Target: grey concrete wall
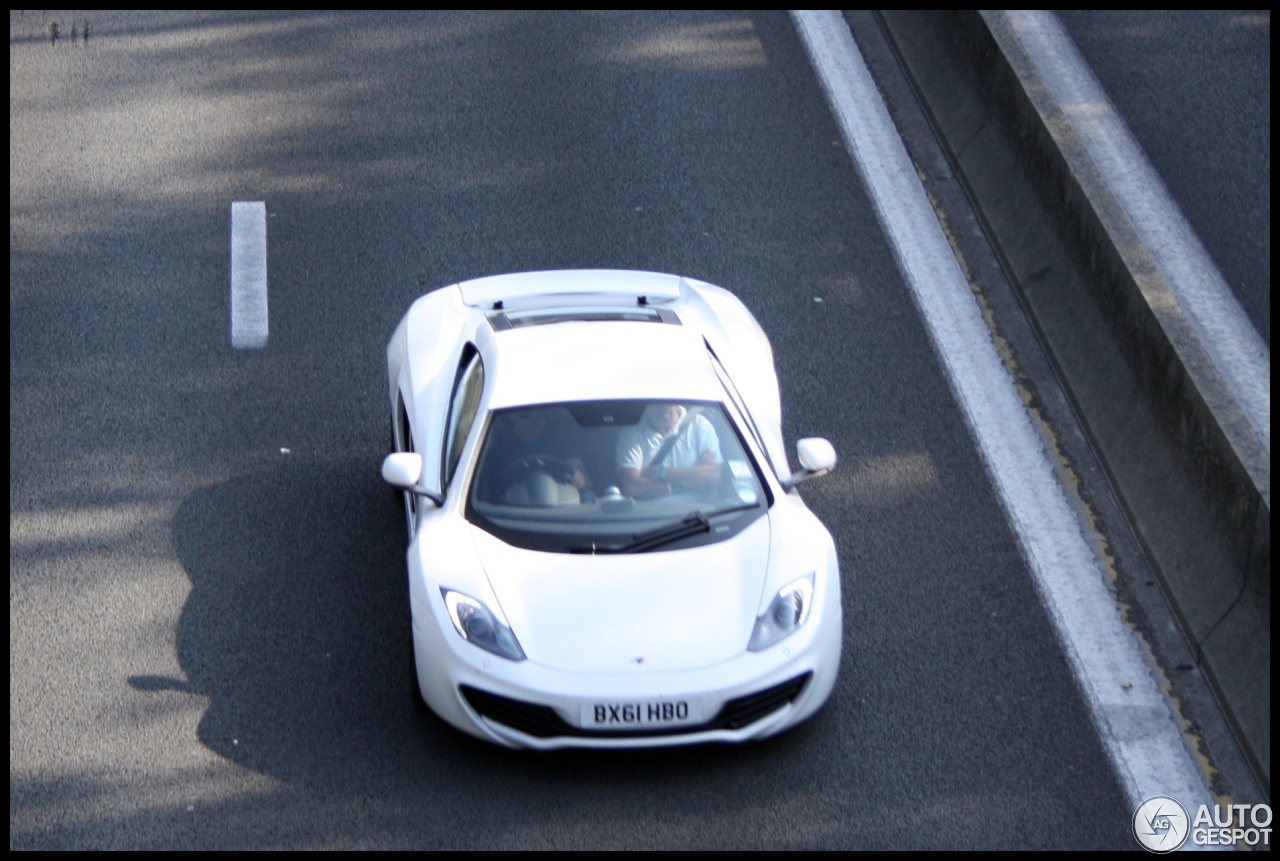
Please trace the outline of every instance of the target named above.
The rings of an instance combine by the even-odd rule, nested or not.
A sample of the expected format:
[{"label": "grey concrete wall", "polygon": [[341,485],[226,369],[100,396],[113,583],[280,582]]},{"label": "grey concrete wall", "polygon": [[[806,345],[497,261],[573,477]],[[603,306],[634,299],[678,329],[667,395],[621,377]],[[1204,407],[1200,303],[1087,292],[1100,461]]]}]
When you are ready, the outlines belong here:
[{"label": "grey concrete wall", "polygon": [[1066,386],[1135,529],[1161,579],[1163,589],[1265,791],[1269,793],[1269,575],[1270,547],[1269,450],[1259,441],[1120,206],[1096,170],[1067,117],[1053,99],[1001,13],[953,12],[882,12],[880,19],[986,225]]}]

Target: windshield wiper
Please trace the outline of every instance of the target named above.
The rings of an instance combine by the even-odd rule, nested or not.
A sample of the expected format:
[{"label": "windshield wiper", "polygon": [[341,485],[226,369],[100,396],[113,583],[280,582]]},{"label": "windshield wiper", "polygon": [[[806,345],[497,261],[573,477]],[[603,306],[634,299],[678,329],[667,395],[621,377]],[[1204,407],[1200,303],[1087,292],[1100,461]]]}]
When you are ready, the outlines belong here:
[{"label": "windshield wiper", "polygon": [[757,508],[759,503],[753,503],[733,506],[708,513],[696,512],[687,518],[664,525],[651,530],[633,535],[631,541],[620,545],[593,545],[589,548],[583,547],[572,547],[569,552],[598,554],[613,553],[634,553],[645,552],[667,544],[711,530],[711,519],[727,514]]}]

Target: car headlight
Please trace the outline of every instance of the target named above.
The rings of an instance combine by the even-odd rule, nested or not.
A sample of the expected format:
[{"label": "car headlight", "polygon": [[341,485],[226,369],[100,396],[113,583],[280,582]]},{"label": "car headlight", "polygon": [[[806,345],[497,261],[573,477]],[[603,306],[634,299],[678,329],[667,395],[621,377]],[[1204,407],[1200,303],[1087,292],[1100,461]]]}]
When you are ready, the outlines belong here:
[{"label": "car headlight", "polygon": [[442,588],[441,591],[451,620],[459,634],[466,640],[483,649],[513,661],[522,661],[526,658],[511,629],[481,602],[462,593]]},{"label": "car headlight", "polygon": [[813,597],[813,575],[811,574],[791,582],[781,589],[764,614],[757,619],[748,647],[749,651],[760,651],[773,645],[788,636],[804,624],[809,615]]}]

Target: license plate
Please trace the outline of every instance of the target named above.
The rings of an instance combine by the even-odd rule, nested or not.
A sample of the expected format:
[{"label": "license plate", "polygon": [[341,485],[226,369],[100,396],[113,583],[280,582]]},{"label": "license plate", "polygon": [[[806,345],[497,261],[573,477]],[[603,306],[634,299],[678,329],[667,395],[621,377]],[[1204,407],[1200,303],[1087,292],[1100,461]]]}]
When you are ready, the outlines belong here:
[{"label": "license plate", "polygon": [[580,714],[582,727],[588,729],[619,729],[675,727],[701,723],[701,715],[696,704],[683,700],[615,702],[582,704]]}]

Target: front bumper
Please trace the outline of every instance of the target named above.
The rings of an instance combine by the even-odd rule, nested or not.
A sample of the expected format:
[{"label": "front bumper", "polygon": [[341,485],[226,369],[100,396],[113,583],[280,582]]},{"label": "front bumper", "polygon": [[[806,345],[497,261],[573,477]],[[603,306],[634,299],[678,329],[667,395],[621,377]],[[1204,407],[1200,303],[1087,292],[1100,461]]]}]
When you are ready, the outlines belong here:
[{"label": "front bumper", "polygon": [[510,699],[467,686],[461,687],[461,692],[469,706],[499,734],[515,733],[520,739],[531,737],[540,741],[560,737],[614,742],[623,739],[655,739],[685,736],[704,736],[717,732],[742,730],[790,705],[802,692],[812,677],[812,673],[805,673],[780,685],[726,702],[712,719],[703,723],[671,728],[638,728],[619,730],[587,728],[570,724],[556,710],[546,706]]},{"label": "front bumper", "polygon": [[[541,749],[574,748],[629,748],[685,745],[709,742],[740,742],[771,736],[804,721],[822,706],[834,686],[841,650],[841,613],[838,601],[826,605],[803,629],[762,653],[747,652],[719,665],[690,671],[649,673],[640,668],[633,674],[580,674],[551,669],[529,661],[514,663],[491,655],[462,640],[452,629],[443,630],[431,620],[420,626],[415,618],[414,639],[422,697],[443,720],[466,732],[507,747]],[[582,726],[582,706],[606,700],[629,701],[688,701],[703,718],[697,724],[670,728],[595,729]]]}]

